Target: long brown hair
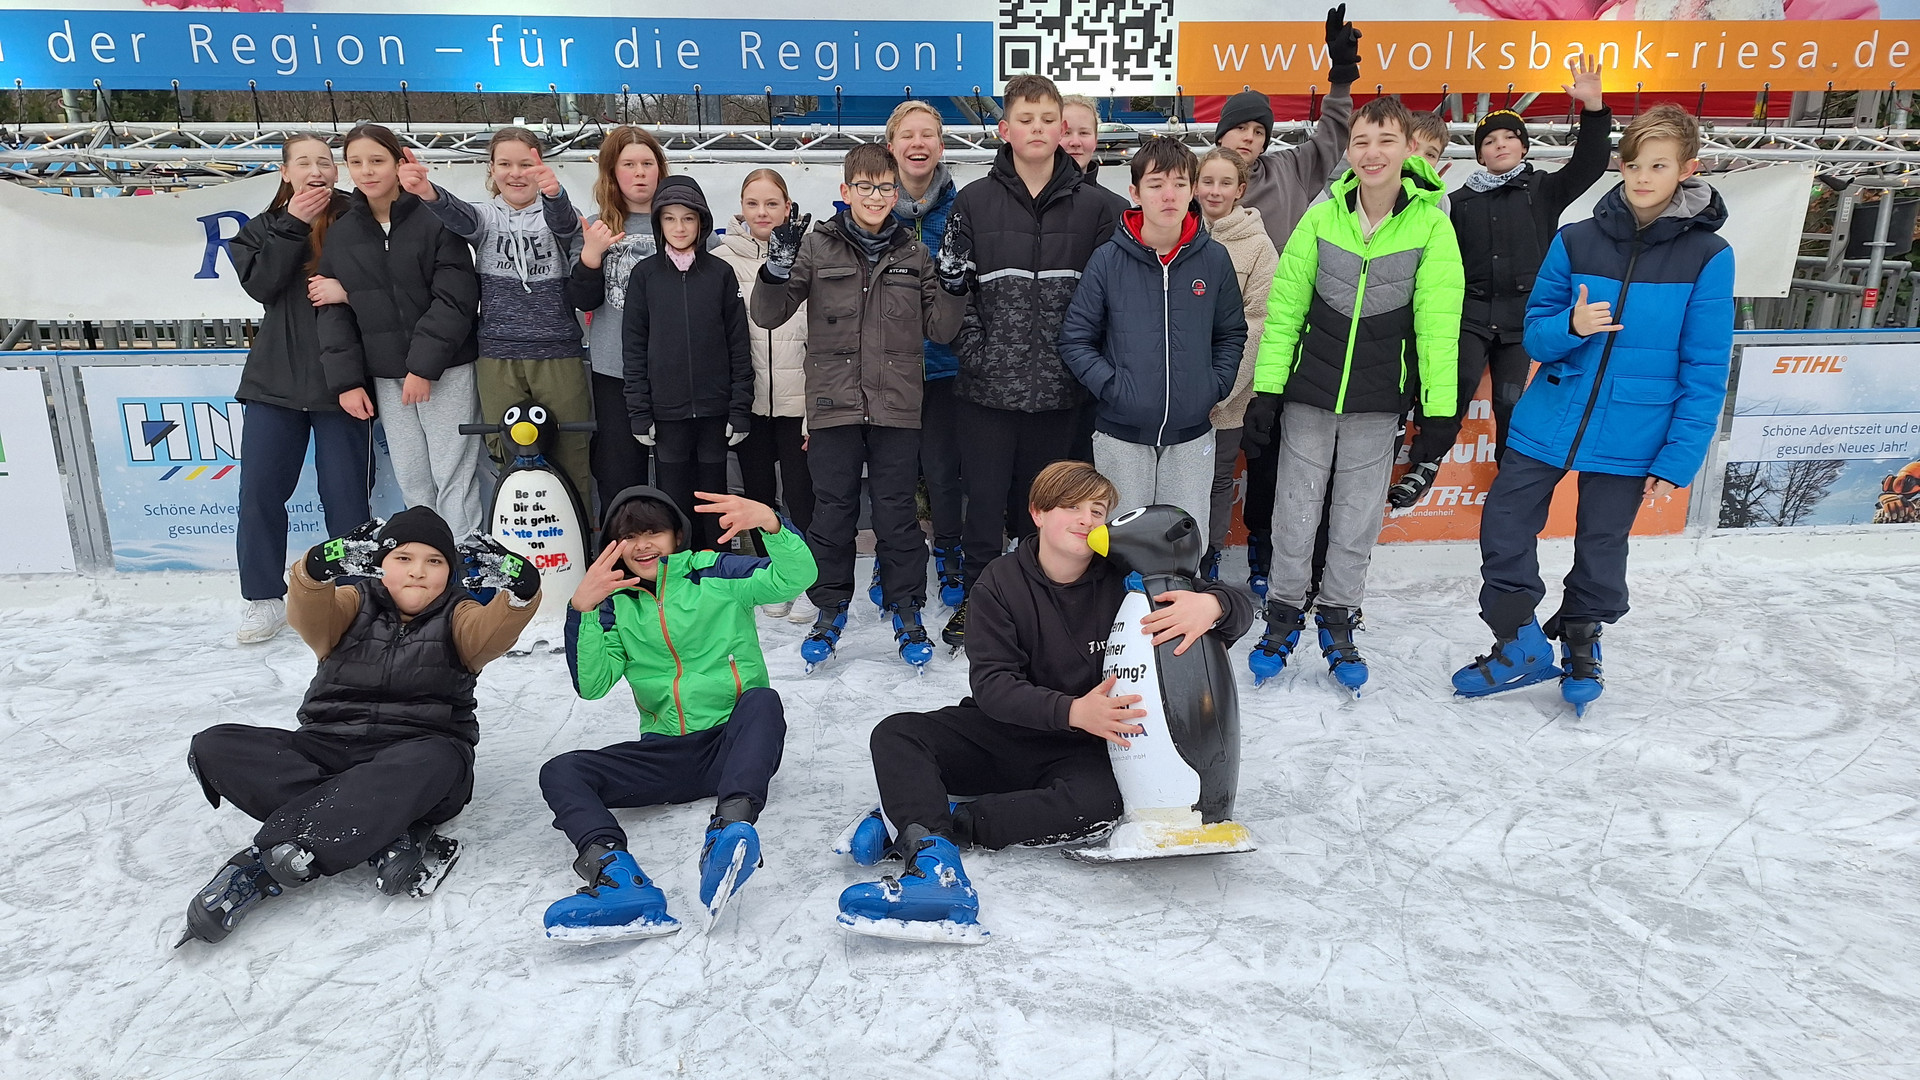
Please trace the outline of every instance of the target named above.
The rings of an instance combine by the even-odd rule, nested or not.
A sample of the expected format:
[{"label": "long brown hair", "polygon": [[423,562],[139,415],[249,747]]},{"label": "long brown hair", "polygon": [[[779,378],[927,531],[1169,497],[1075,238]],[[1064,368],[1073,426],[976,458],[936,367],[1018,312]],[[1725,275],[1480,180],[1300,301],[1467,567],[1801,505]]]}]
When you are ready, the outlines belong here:
[{"label": "long brown hair", "polygon": [[594,193],[601,220],[617,232],[624,230],[628,211],[617,179],[617,164],[623,151],[636,144],[646,146],[654,156],[659,167],[659,178],[664,179],[670,172],[665,150],[656,137],[644,129],[628,124],[610,130],[603,139],[597,158],[598,173]]},{"label": "long brown hair", "polygon": [[[310,275],[316,270],[326,231],[348,202],[345,195],[336,191],[334,195],[311,224],[309,241],[310,255],[305,268]],[[302,142],[316,142],[327,147],[331,155],[332,145],[325,138],[314,134],[296,134],[284,142],[282,150],[282,168],[291,160],[293,147]],[[282,178],[274,197],[264,212],[269,214],[285,209],[295,193],[291,184]]]}]

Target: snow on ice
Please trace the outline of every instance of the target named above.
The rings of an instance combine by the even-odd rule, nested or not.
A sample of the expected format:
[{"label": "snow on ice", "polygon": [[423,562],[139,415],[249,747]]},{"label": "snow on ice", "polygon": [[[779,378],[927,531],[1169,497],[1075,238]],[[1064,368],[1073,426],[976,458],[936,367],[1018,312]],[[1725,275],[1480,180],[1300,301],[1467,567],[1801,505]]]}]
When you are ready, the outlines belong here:
[{"label": "snow on ice", "polygon": [[[1904,531],[1863,552],[1857,537],[1816,538],[1774,551],[1749,538],[1636,544],[1633,613],[1606,638],[1607,694],[1577,723],[1551,683],[1472,703],[1449,698],[1448,673],[1485,648],[1470,548],[1383,549],[1361,639],[1375,673],[1366,698],[1349,701],[1311,650],[1260,693],[1241,670],[1245,750],[1236,818],[1251,828],[1258,852],[1112,866],[1079,865],[1048,849],[966,855],[992,941],[966,949],[855,937],[833,921],[840,889],[875,874],[827,852],[839,828],[875,798],[865,739],[885,712],[950,704],[965,693],[964,658],[939,657],[923,679],[896,658],[888,630],[861,601],[837,659],[803,679],[796,647],[804,628],[762,619],[761,628],[791,725],[785,761],[760,826],[766,862],[716,926],[652,940],[583,946],[545,940],[540,912],[579,884],[537,789],[537,767],[555,753],[634,737],[630,702],[576,700],[559,655],[503,658],[483,675],[476,801],[443,831],[462,840],[462,861],[431,899],[381,896],[361,869],[267,902],[222,945],[172,949],[188,898],[254,829],[234,808],[210,809],[184,766],[189,735],[221,721],[291,726],[314,660],[291,631],[264,646],[234,646],[238,591],[222,576],[0,586],[0,804],[7,841],[0,886],[0,1075],[10,1077],[593,1076],[1312,1077],[1847,1078],[1920,1076],[1920,897],[1915,612],[1920,610],[1920,533]],[[705,804],[621,812],[638,857],[683,921],[695,911]]]}]

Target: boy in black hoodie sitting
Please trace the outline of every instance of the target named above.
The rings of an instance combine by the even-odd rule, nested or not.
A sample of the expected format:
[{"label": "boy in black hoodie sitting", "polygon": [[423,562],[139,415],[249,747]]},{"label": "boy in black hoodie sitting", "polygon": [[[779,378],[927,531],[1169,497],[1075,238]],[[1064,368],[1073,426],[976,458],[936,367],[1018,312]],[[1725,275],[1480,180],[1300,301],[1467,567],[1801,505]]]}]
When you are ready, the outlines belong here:
[{"label": "boy in black hoodie sitting", "polygon": [[[188,764],[214,807],[225,798],[262,824],[249,847],[231,858],[189,904],[187,939],[219,943],[259,900],[371,861],[382,892],[425,895],[437,881],[428,864],[435,861],[443,873],[458,847],[433,828],[459,814],[472,796],[474,749],[478,739],[474,692],[481,667],[508,650],[539,608],[539,571],[486,537],[475,562],[498,564],[486,577],[453,577],[467,562],[446,524],[433,510],[422,505],[315,546],[290,572],[287,620],[315,652],[320,664],[299,711],[297,730],[225,723],[199,732],[192,740]],[[479,604],[462,585],[505,584],[488,604]]]},{"label": "boy in black hoodie sitting", "polygon": [[[977,934],[977,899],[960,862],[959,849],[1062,841],[1087,835],[1118,818],[1123,806],[1103,740],[1125,746],[1125,736],[1140,733],[1138,695],[1109,695],[1116,678],[1101,676],[1106,644],[1126,589],[1124,575],[1087,545],[1087,533],[1105,523],[1117,495],[1111,482],[1085,462],[1059,461],[1040,471],[1029,492],[1029,510],[1039,534],[1022,542],[1013,556],[990,563],[969,599],[974,611],[968,645],[972,697],[933,713],[898,713],[877,724],[870,741],[882,808],[855,830],[848,847],[863,866],[877,862],[886,848],[887,822],[899,831],[890,851],[908,864],[900,877],[850,887],[840,897],[841,921],[891,920],[942,928],[926,936]],[[1156,645],[1179,638],[1185,644],[1210,631],[1232,643],[1253,621],[1247,597],[1224,584],[1208,583],[1199,592],[1166,592],[1154,599],[1167,604],[1143,620]],[[948,795],[977,796],[955,807]]]},{"label": "boy in black hoodie sitting", "polygon": [[691,548],[713,548],[719,531],[710,515],[696,515],[694,490],[725,492],[727,451],[749,435],[754,382],[746,308],[732,267],[706,249],[714,219],[698,183],[688,176],[663,178],[651,206],[658,252],[635,265],[627,285],[623,330],[623,366],[630,432],[652,450],[660,487],[695,524]]}]

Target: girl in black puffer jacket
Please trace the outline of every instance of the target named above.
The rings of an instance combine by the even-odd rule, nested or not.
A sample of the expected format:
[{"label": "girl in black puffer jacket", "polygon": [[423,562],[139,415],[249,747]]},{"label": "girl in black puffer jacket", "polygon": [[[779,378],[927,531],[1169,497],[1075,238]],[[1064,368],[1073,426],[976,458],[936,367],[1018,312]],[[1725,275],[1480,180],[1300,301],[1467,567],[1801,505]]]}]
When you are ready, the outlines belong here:
[{"label": "girl in black puffer jacket", "polygon": [[401,492],[409,506],[430,505],[460,537],[482,525],[481,495],[477,472],[482,443],[477,437],[459,435],[458,425],[480,421],[473,363],[478,351],[475,329],[479,287],[468,244],[443,226],[418,198],[401,190],[401,170],[425,170],[387,127],[366,123],[347,133],[345,157],[357,190],[350,208],[329,228],[313,292],[319,306],[319,338],[328,387],[349,414],[370,419],[377,403]]},{"label": "girl in black puffer jacket", "polygon": [[265,308],[260,330],[251,345],[236,396],[246,406],[236,543],[243,597],[250,602],[236,637],[242,644],[270,640],[285,626],[288,504],[298,482],[310,440],[329,534],[340,535],[369,516],[371,423],[345,412],[329,388],[320,362],[315,311],[307,292],[324,234],[350,201],[333,187],[339,173],[329,143],[308,134],[289,139],[283,146],[282,181],[272,203],[243,227],[229,246],[241,286]]}]

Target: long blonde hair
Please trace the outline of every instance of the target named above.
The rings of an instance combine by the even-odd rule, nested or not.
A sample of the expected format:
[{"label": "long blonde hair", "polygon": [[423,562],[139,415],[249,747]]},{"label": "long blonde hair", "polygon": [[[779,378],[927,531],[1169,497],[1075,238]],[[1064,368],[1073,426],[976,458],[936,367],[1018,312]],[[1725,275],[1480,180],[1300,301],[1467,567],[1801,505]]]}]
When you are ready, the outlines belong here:
[{"label": "long blonde hair", "polygon": [[640,127],[625,125],[610,130],[603,140],[597,158],[598,173],[594,190],[601,220],[616,232],[624,230],[628,209],[618,183],[617,164],[624,149],[637,144],[647,147],[653,153],[659,168],[659,178],[664,179],[670,172],[664,147],[653,134]]}]

